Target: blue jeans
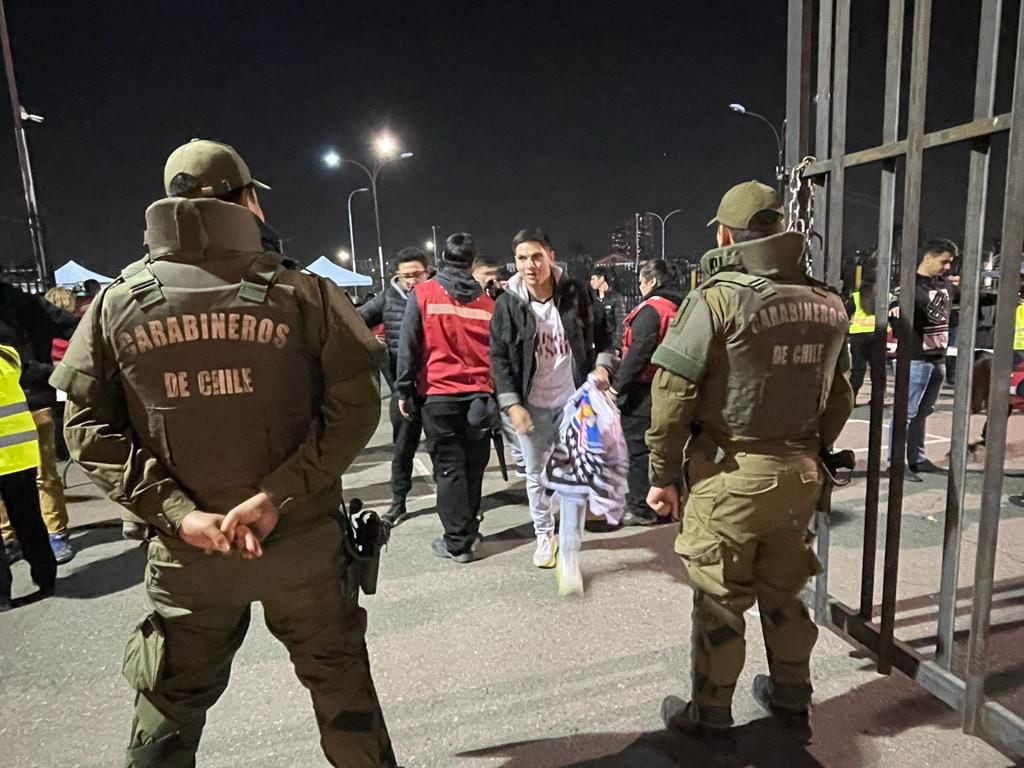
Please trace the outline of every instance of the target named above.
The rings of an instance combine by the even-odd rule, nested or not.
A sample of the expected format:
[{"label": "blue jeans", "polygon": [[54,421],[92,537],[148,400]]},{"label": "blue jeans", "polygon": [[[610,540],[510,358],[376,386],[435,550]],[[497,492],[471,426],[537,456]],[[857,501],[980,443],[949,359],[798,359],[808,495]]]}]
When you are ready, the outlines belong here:
[{"label": "blue jeans", "polygon": [[[945,362],[943,357],[935,360],[911,360],[908,400],[906,457],[908,464],[914,465],[922,463],[927,459],[925,451],[926,419],[933,413],[945,376]],[[890,463],[892,458],[892,436],[893,432],[891,423],[889,435]]]}]

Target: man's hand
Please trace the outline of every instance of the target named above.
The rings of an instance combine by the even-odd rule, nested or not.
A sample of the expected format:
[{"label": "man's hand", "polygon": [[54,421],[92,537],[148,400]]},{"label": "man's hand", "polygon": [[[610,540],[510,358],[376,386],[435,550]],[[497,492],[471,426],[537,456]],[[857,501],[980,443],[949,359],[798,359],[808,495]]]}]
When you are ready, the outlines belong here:
[{"label": "man's hand", "polygon": [[663,488],[651,487],[646,499],[647,503],[656,513],[660,517],[670,517],[677,522],[680,518],[679,511],[679,493],[678,489],[674,484]]},{"label": "man's hand", "polygon": [[220,525],[220,530],[227,539],[233,542],[236,548],[243,552],[243,556],[258,557],[263,553],[259,543],[274,530],[279,520],[279,511],[266,493],[261,492],[244,501],[228,512]]},{"label": "man's hand", "polygon": [[194,510],[183,518],[179,527],[179,537],[188,544],[209,554],[216,552],[226,553],[230,551],[230,537],[226,536],[220,527],[225,519],[223,515],[208,513]]},{"label": "man's hand", "polygon": [[607,391],[610,387],[610,374],[607,368],[598,365],[591,374],[595,381],[597,388],[601,391]]},{"label": "man's hand", "polygon": [[408,419],[409,417],[407,406],[407,401],[401,398],[398,402],[398,409],[400,414],[403,419]]},{"label": "man's hand", "polygon": [[521,405],[517,404],[512,406],[508,409],[507,414],[514,428],[518,434],[523,435],[529,434],[534,431],[534,427],[531,416],[526,408]]}]

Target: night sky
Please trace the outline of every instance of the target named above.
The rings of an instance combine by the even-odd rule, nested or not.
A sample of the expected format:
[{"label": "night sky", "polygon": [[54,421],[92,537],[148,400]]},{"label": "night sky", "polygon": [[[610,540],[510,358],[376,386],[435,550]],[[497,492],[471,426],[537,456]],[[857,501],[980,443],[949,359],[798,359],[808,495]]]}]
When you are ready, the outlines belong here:
[{"label": "night sky", "polygon": [[[142,254],[143,210],[162,193],[162,164],[173,147],[197,135],[236,145],[258,177],[275,187],[262,198],[270,222],[286,240],[287,253],[304,263],[348,245],[345,198],[366,180],[351,166],[328,172],[320,162],[328,148],[358,159],[369,158],[372,133],[387,128],[414,157],[384,170],[379,184],[385,252],[426,241],[434,224],[442,234],[470,230],[488,256],[507,261],[512,234],[521,226],[542,225],[564,254],[578,241],[596,258],[607,254],[607,230],[631,220],[634,211],[684,209],[669,225],[668,252],[685,256],[702,253],[711,243],[705,224],[728,186],[753,177],[772,182],[775,148],[769,128],[726,107],[735,100],[779,123],[785,111],[785,1],[432,3],[267,2],[6,0],[22,102],[47,121],[28,128],[52,266],[72,258],[109,273]],[[928,130],[969,119],[973,93],[978,3],[936,0]],[[880,131],[885,2],[855,2],[850,115],[850,148],[876,144]],[[926,165],[924,235],[962,239],[966,152],[947,151]],[[877,172],[863,171],[849,176],[849,245],[872,246],[877,219]],[[0,217],[24,217],[6,92],[0,110]],[[375,252],[370,198],[362,194],[355,202],[357,256],[364,259]],[[1012,37],[1020,3],[1008,0],[1003,71],[1011,72]],[[1000,84],[1001,111],[1008,108],[1009,77]]]}]

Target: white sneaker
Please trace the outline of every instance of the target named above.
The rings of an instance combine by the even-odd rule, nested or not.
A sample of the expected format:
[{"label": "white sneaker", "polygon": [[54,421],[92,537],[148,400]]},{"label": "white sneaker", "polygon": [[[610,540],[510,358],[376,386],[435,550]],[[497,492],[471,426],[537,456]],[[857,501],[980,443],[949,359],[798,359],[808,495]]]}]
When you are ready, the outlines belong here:
[{"label": "white sneaker", "polygon": [[558,547],[557,540],[552,534],[537,536],[537,544],[533,559],[533,564],[539,568],[553,568],[557,562],[557,551]]}]

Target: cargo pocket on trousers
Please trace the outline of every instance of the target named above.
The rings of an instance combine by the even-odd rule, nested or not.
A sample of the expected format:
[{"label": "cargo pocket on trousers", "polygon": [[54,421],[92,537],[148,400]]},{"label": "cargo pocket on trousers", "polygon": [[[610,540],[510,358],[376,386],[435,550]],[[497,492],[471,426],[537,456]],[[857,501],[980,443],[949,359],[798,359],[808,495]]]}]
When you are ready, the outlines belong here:
[{"label": "cargo pocket on trousers", "polygon": [[727,473],[722,476],[727,492],[734,495],[748,497],[756,496],[770,492],[778,488],[779,483],[776,476],[757,476],[734,473]]},{"label": "cargo pocket on trousers", "polygon": [[123,676],[136,691],[152,691],[162,677],[165,658],[165,636],[160,617],[154,613],[146,616],[134,629],[126,646],[122,670]]}]

